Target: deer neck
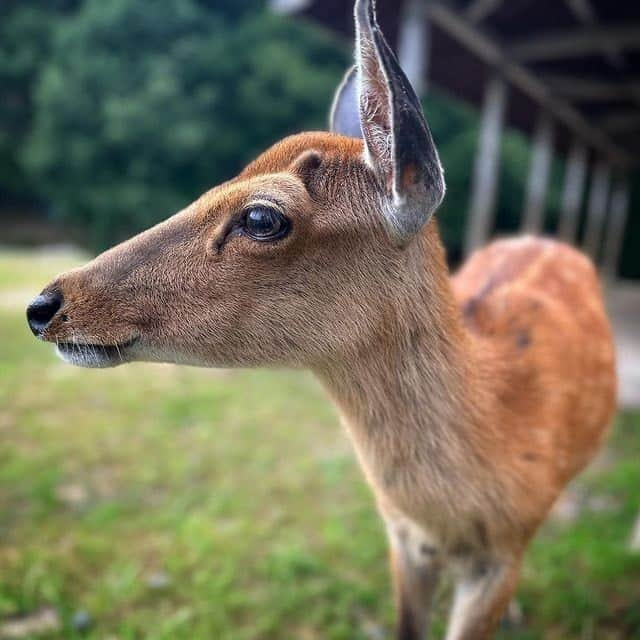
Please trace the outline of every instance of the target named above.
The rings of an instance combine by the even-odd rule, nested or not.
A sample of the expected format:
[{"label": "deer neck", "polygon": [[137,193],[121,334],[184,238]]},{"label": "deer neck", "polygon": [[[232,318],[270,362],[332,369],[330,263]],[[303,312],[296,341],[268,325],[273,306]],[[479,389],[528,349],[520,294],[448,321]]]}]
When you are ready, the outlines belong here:
[{"label": "deer neck", "polygon": [[467,474],[476,466],[481,467],[489,436],[485,431],[482,418],[483,406],[491,397],[490,390],[483,388],[482,379],[489,380],[489,362],[478,353],[478,347],[463,327],[450,284],[443,251],[437,238],[424,251],[416,264],[416,280],[389,306],[390,312],[372,341],[347,358],[332,361],[316,372],[338,407],[369,480],[384,491],[398,484],[424,482],[432,487],[453,485],[452,474]]}]

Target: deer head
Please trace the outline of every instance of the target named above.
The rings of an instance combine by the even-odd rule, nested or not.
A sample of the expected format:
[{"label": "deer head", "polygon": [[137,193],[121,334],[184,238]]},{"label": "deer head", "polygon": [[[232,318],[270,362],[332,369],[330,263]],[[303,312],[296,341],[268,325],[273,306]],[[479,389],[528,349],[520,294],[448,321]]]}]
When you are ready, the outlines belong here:
[{"label": "deer head", "polygon": [[423,228],[443,197],[444,183],[439,160],[419,102],[378,27],[371,0],[356,1],[356,63],[338,89],[331,115],[332,133],[306,133],[284,139],[256,159],[238,177],[207,192],[188,207],[162,223],[109,250],[85,266],[57,277],[29,306],[27,314],[31,329],[40,339],[57,343],[60,356],[75,365],[99,367],[135,360],[169,361],[212,366],[245,366],[268,365],[313,366],[368,344],[407,283]]}]

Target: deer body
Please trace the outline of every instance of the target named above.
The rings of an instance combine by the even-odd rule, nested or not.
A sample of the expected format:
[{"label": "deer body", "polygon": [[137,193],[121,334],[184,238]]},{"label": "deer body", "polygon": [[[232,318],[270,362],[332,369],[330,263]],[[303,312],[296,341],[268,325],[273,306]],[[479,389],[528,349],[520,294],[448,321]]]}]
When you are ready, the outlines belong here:
[{"label": "deer body", "polygon": [[404,301],[396,300],[383,336],[364,353],[320,375],[340,410],[389,531],[397,583],[409,582],[398,603],[409,632],[400,637],[420,638],[427,623],[424,605],[433,590],[440,568],[448,563],[457,567],[462,585],[481,568],[488,583],[503,571],[502,592],[478,605],[480,622],[458,594],[459,611],[453,610],[450,638],[483,638],[495,626],[514,587],[523,550],[568,480],[581,470],[599,448],[615,408],[615,374],[612,341],[594,268],[584,256],[560,243],[532,238],[496,242],[474,255],[449,285],[437,232],[433,224],[419,250],[426,265],[417,269]]},{"label": "deer body", "polygon": [[514,590],[524,549],[565,484],[588,462],[600,445],[614,410],[615,382],[613,347],[597,279],[587,259],[565,245],[533,238],[497,242],[475,254],[452,280],[449,276],[433,213],[444,195],[442,169],[420,105],[378,28],[370,0],[356,1],[356,65],[339,88],[332,112],[332,133],[307,133],[286,138],[257,158],[238,177],[206,193],[184,211],[51,282],[27,310],[30,327],[39,338],[55,343],[62,358],[82,366],[110,366],[133,360],[181,362],[209,366],[292,366],[314,370],[337,406],[387,527],[398,612],[397,639],[418,640],[427,633],[429,603],[442,568],[450,564],[458,575],[447,640],[489,639]]},{"label": "deer body", "polygon": [[[353,438],[363,466],[384,510],[386,504],[436,531],[448,551],[488,543],[512,545],[514,537],[527,540],[568,480],[584,466],[598,448],[614,407],[615,389],[613,354],[607,320],[599,300],[599,284],[589,261],[572,249],[549,240],[527,239],[497,242],[475,256],[452,283],[458,297],[456,306],[444,265],[436,283],[423,277],[423,299],[415,296],[414,282],[404,309],[398,300],[378,344],[319,375],[342,412],[346,426]],[[435,229],[427,235],[429,260],[441,251]],[[554,278],[558,284],[558,294],[549,294]],[[485,260],[495,261],[495,269],[486,268]]]}]

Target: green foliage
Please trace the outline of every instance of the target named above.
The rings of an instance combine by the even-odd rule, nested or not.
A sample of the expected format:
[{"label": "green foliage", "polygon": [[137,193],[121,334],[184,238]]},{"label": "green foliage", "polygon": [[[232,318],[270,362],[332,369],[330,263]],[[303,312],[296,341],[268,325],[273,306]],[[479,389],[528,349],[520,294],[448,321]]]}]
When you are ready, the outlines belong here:
[{"label": "green foliage", "polygon": [[30,129],[33,118],[33,91],[41,70],[50,55],[52,36],[59,17],[73,11],[80,0],[33,0],[26,2],[19,0],[5,0],[0,9],[0,193],[13,198],[28,197],[32,186],[18,158],[18,151]]},{"label": "green foliage", "polygon": [[454,258],[460,258],[469,197],[469,187],[471,183],[472,160],[477,141],[477,115],[469,108],[456,103],[433,90],[425,101],[424,107],[445,171],[445,177],[447,188],[445,199],[437,214],[441,233],[450,255]]},{"label": "green foliage", "polygon": [[[87,0],[81,10],[58,28],[54,50],[36,92],[37,113],[31,138],[23,156],[25,164],[38,179],[43,195],[54,203],[57,217],[88,230],[91,245],[103,247],[173,213],[208,188],[233,175],[247,160],[290,131],[323,127],[331,94],[346,63],[346,56],[329,37],[263,11],[231,17],[217,7],[215,11],[194,0],[111,0]],[[238,13],[238,4],[225,4]]]}]

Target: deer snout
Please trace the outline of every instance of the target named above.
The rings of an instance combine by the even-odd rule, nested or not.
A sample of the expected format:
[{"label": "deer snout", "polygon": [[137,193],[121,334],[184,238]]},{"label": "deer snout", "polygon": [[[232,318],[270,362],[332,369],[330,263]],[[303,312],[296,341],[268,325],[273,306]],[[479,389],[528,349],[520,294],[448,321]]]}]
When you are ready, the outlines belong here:
[{"label": "deer snout", "polygon": [[63,296],[60,291],[56,290],[42,293],[35,298],[28,306],[26,313],[29,326],[34,335],[39,336],[44,332],[60,309],[63,303]]}]

